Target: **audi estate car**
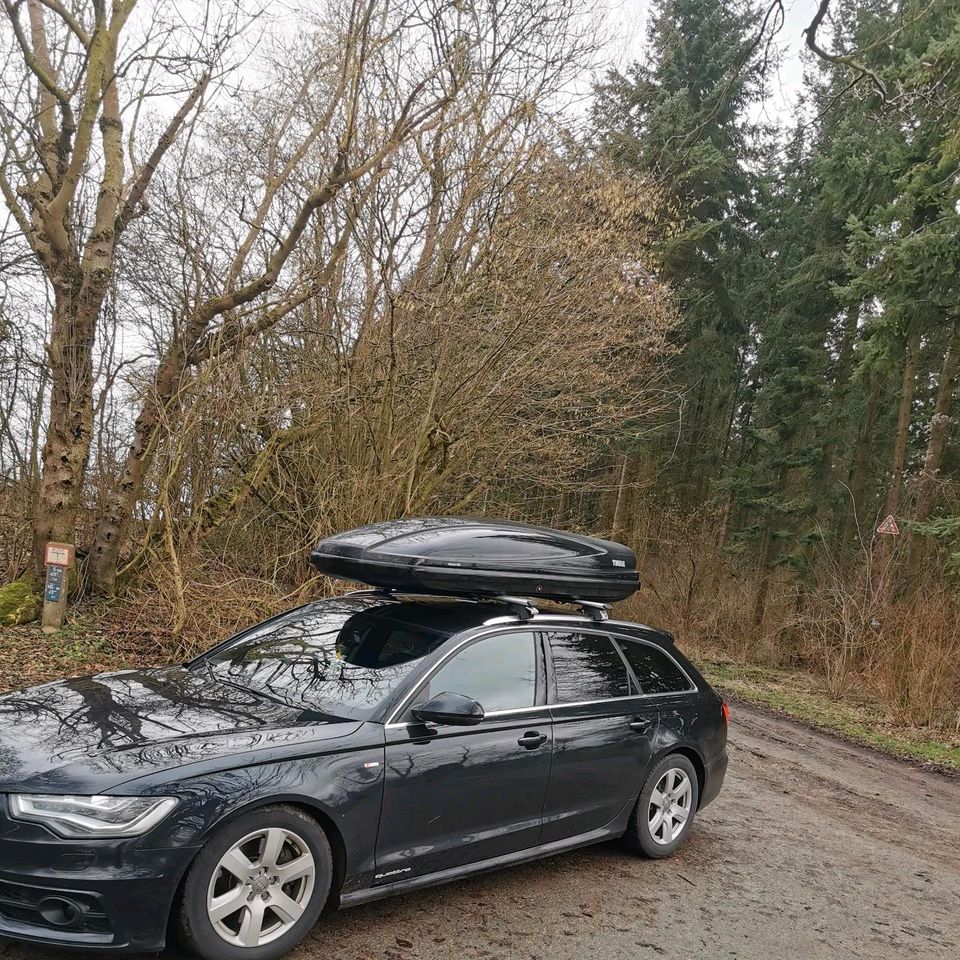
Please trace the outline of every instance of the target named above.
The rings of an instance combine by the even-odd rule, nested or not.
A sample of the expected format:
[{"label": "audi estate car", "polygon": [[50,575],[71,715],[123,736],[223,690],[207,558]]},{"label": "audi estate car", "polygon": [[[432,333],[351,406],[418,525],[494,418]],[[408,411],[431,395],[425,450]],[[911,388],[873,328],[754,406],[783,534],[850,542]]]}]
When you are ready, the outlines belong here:
[{"label": "audi estate car", "polygon": [[[312,602],[243,631],[186,664],[61,681],[0,696],[0,937],[115,952],[156,952],[172,937],[206,960],[266,960],[282,956],[308,934],[326,907],[346,907],[619,837],[641,855],[666,858],[688,837],[698,811],[718,795],[726,769],[726,706],[665,632],[608,617],[600,596],[620,597],[635,563],[619,544],[531,527],[444,519],[384,523],[325,540],[312,559],[317,568],[375,584],[373,589]],[[500,594],[505,581],[523,585],[529,597]],[[541,610],[546,594],[558,603]]]}]

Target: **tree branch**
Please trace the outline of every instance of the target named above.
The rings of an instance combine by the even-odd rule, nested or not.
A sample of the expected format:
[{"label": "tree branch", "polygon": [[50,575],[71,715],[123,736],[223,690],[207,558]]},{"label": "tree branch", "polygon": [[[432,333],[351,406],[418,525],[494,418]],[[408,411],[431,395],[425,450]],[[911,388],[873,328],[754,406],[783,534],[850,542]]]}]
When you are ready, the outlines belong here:
[{"label": "tree branch", "polygon": [[822,59],[828,62],[845,66],[852,70],[858,75],[858,79],[869,78],[885,104],[889,99],[886,87],[875,72],[854,56],[830,53],[820,46],[817,40],[817,33],[829,9],[831,0],[820,0],[819,7],[810,24],[803,32],[806,38],[806,46]]},{"label": "tree branch", "polygon": [[35,0],[56,14],[67,26],[85,48],[89,48],[90,40],[90,36],[75,17],[58,0]]},{"label": "tree branch", "polygon": [[209,67],[198,80],[190,94],[170,121],[147,160],[131,185],[125,201],[115,223],[115,231],[119,235],[134,217],[137,209],[164,155],[175,141],[184,123],[205,92],[211,78],[211,71]]}]

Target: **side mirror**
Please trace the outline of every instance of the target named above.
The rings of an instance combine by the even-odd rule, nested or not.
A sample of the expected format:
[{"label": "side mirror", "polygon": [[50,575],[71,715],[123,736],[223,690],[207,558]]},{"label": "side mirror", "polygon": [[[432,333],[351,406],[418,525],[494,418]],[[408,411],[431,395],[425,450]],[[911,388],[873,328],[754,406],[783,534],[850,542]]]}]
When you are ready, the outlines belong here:
[{"label": "side mirror", "polygon": [[458,693],[443,692],[412,709],[411,714],[419,721],[444,725],[465,726],[472,726],[480,723],[484,718],[483,707],[476,701]]}]

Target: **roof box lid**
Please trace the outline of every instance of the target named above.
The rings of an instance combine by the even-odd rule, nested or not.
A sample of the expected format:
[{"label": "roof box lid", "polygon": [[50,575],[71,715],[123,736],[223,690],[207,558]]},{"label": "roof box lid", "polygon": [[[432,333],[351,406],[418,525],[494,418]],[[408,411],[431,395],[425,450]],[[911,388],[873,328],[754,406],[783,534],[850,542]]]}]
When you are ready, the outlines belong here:
[{"label": "roof box lid", "polygon": [[611,602],[626,598],[639,588],[635,554],[628,547],[611,541],[518,523],[464,518],[410,518],[379,523],[344,532],[318,542],[309,560],[317,570],[333,577],[405,592],[476,596],[516,595],[566,601]]}]

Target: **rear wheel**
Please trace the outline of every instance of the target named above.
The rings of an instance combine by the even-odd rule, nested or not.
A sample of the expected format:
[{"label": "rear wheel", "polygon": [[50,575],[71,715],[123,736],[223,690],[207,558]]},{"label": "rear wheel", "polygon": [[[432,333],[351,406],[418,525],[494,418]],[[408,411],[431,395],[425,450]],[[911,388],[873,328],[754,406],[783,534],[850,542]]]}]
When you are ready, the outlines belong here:
[{"label": "rear wheel", "polygon": [[184,944],[205,960],[274,960],[291,950],[314,926],[328,897],[333,874],[333,861],[327,836],[315,820],[295,808],[276,806],[253,811],[220,828],[211,836],[190,869],[184,882],[177,920]]},{"label": "rear wheel", "polygon": [[681,754],[673,754],[658,762],[651,771],[642,789],[625,835],[633,848],[651,858],[662,858],[670,855],[681,845],[690,831],[697,807],[699,795],[698,777],[691,761]]}]

